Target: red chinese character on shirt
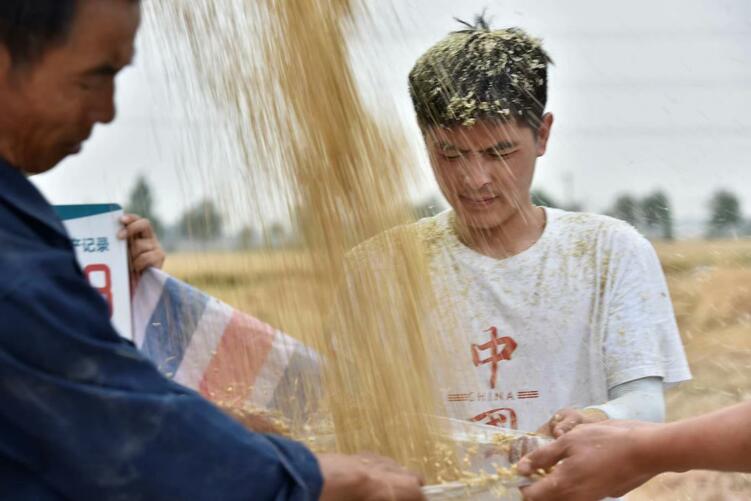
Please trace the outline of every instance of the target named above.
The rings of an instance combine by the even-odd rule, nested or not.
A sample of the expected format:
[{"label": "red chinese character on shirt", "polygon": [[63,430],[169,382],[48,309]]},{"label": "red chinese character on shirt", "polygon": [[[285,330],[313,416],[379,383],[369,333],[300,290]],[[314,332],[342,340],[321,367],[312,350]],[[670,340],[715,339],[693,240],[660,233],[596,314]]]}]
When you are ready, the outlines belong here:
[{"label": "red chinese character on shirt", "polygon": [[[483,332],[489,332],[491,336],[491,340],[483,344],[472,344],[472,359],[475,367],[479,367],[480,365],[491,364],[491,369],[490,388],[495,390],[498,367],[499,362],[506,360],[511,360],[513,352],[517,349],[517,343],[510,337],[498,337],[498,330],[495,326]],[[490,356],[483,359],[480,358],[480,352],[490,350]],[[502,350],[498,350],[500,346],[504,346]]]},{"label": "red chinese character on shirt", "polygon": [[482,413],[469,419],[474,422],[479,422],[490,426],[494,426],[504,428],[509,428],[514,430],[518,429],[518,420],[516,412],[510,408],[497,408]]}]

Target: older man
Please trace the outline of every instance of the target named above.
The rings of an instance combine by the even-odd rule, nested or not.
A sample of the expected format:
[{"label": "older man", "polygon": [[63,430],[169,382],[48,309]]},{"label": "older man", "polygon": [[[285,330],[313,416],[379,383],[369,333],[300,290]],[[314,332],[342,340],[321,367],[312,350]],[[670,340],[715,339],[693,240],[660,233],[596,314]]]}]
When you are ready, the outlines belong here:
[{"label": "older man", "polygon": [[0,276],[0,499],[275,499],[420,499],[419,480],[386,459],[313,454],[301,445],[282,438],[250,433],[196,394],[163,378],[157,370],[111,328],[105,302],[85,281],[64,228],[45,199],[25,177],[51,169],[64,158],[79,151],[97,123],[109,123],[115,118],[114,93],[116,75],[132,61],[141,7],[137,0],[2,0],[0,8]]}]

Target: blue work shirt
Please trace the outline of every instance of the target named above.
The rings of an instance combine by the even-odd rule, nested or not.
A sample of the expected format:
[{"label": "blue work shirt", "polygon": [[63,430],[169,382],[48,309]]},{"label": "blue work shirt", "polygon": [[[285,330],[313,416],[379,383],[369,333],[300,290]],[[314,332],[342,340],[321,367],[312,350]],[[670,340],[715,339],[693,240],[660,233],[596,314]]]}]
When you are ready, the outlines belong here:
[{"label": "blue work shirt", "polygon": [[194,392],[168,380],[127,341],[119,337],[110,324],[106,302],[84,279],[64,227],[46,200],[21,172],[0,159],[0,499],[30,500],[315,500],[321,495],[322,479],[316,458],[302,445],[279,437],[252,433]]}]

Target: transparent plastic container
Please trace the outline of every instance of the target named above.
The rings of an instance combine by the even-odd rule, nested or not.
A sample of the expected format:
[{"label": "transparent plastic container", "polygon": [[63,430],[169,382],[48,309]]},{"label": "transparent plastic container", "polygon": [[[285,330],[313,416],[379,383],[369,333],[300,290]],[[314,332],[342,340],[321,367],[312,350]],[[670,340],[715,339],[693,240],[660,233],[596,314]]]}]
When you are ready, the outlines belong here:
[{"label": "transparent plastic container", "polygon": [[[498,468],[510,468],[525,454],[552,441],[550,438],[456,419],[433,416],[433,422],[436,426],[436,436],[444,443],[453,444],[455,448],[456,458],[462,462],[462,469],[475,474],[494,474]],[[489,501],[517,501],[521,499],[518,488],[531,483],[528,478],[517,475],[505,475],[492,482],[481,482],[481,485],[472,485],[474,478],[469,483],[451,482],[423,487],[423,493],[429,501],[458,500]],[[317,451],[329,451],[336,450],[336,438],[334,434],[322,434],[307,437],[305,441],[307,445]]]},{"label": "transparent plastic container", "polygon": [[[525,454],[550,442],[550,438],[527,433],[504,429],[476,423],[448,418],[436,417],[442,438],[454,443],[457,449],[457,457],[461,458],[467,471],[477,474],[494,475],[499,468],[513,470],[512,466]],[[499,500],[508,501],[521,499],[518,488],[531,483],[527,478],[508,472],[487,480],[471,481],[467,483],[455,482],[425,486],[423,492],[428,500],[433,501],[467,499],[481,501]]]}]

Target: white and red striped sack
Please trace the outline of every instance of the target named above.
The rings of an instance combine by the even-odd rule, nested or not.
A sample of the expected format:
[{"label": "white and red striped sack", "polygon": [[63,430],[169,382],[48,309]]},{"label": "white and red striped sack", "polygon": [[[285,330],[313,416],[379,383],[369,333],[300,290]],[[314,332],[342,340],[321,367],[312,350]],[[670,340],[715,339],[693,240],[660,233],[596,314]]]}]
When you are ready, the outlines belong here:
[{"label": "white and red striped sack", "polygon": [[284,333],[159,270],[149,269],[141,276],[133,297],[133,309],[134,343],[166,376],[183,385],[197,391],[210,400],[229,406],[248,404],[252,407],[275,411],[294,421],[315,410],[320,397],[321,379],[320,360],[316,352]]}]

